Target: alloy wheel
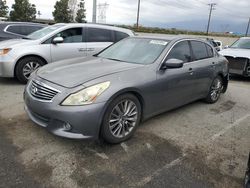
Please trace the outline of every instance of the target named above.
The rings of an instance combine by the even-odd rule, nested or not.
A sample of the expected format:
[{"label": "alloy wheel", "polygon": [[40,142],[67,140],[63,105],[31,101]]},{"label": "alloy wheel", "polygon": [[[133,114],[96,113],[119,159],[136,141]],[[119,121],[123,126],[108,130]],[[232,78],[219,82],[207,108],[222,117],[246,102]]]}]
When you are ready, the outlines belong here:
[{"label": "alloy wheel", "polygon": [[117,104],[112,110],[109,119],[109,127],[110,131],[114,137],[119,138],[123,138],[127,136],[134,128],[138,119],[138,109],[136,105],[132,100],[126,99]]},{"label": "alloy wheel", "polygon": [[28,62],[24,65],[23,70],[23,74],[26,79],[29,79],[30,75],[37,69],[41,66],[40,65],[38,62],[30,61],[32,62]]},{"label": "alloy wheel", "polygon": [[213,83],[211,88],[210,95],[212,100],[215,101],[218,99],[221,93],[223,86],[222,87],[222,82],[220,78],[216,78]]}]

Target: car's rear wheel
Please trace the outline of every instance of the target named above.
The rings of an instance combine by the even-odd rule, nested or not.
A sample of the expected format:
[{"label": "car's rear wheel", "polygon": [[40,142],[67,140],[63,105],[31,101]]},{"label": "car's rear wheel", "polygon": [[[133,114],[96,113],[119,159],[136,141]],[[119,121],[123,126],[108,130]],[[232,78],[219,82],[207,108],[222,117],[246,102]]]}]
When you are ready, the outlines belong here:
[{"label": "car's rear wheel", "polygon": [[45,65],[45,62],[41,59],[37,57],[32,57],[32,56],[30,57],[26,57],[20,60],[17,64],[15,72],[17,79],[22,83],[27,83],[28,80],[31,75],[35,70],[44,65]]},{"label": "car's rear wheel", "polygon": [[135,96],[131,94],[125,94],[118,97],[111,102],[106,111],[104,116],[101,133],[101,137],[107,142],[109,143],[116,144],[124,141],[129,139],[134,133],[140,121],[141,115],[141,106],[139,101],[136,96]]},{"label": "car's rear wheel", "polygon": [[206,98],[205,99],[206,102],[209,103],[213,103],[217,102],[220,97],[221,93],[223,89],[223,81],[221,77],[222,76],[217,76],[213,81],[208,94]]}]

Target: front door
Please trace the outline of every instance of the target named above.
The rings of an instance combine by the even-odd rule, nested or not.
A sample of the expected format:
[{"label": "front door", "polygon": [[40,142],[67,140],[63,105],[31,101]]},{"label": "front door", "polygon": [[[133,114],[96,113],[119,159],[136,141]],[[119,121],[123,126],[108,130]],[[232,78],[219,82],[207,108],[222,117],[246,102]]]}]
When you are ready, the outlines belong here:
[{"label": "front door", "polygon": [[194,96],[193,91],[196,86],[195,86],[193,82],[194,78],[194,74],[193,65],[191,61],[192,59],[190,45],[188,41],[181,41],[174,46],[169,53],[166,59],[167,60],[172,58],[181,60],[184,62],[184,66],[181,68],[168,69],[164,70],[160,70],[157,72],[158,94],[158,107],[163,111],[175,108],[182,105],[187,103],[193,100]]},{"label": "front door", "polygon": [[55,36],[53,37],[61,37],[64,39],[63,43],[51,44],[51,56],[52,62],[67,59],[80,57],[84,57],[87,55],[86,50],[86,44],[84,41],[84,36],[83,29],[82,27],[79,27],[75,28],[71,28],[63,31],[59,33]]}]

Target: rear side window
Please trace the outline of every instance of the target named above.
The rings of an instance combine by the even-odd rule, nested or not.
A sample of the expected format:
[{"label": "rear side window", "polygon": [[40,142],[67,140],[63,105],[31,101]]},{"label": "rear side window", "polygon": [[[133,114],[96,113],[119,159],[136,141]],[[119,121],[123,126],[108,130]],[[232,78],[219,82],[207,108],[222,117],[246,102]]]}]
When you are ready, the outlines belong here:
[{"label": "rear side window", "polygon": [[128,37],[130,36],[126,33],[121,32],[117,31],[115,31],[115,42],[117,42],[127,37]]},{"label": "rear side window", "polygon": [[167,57],[167,59],[173,59],[171,58],[182,60],[184,63],[192,61],[191,60],[191,54],[190,47],[188,41],[182,41],[184,42],[180,42],[175,45],[171,50]]},{"label": "rear side window", "polygon": [[208,54],[206,44],[202,42],[196,41],[191,41],[191,44],[194,55],[194,59],[196,60],[200,60],[203,59],[208,58]]},{"label": "rear side window", "polygon": [[83,35],[82,33],[83,29],[81,28],[70,28],[72,29],[68,29],[63,31],[59,33],[55,36],[53,37],[62,37],[64,39],[64,43],[79,43],[83,42]]},{"label": "rear side window", "polygon": [[42,28],[43,27],[35,26],[30,26],[26,25],[28,26],[22,25],[10,25],[7,29],[6,31],[17,34],[22,35],[28,35]]},{"label": "rear side window", "polygon": [[206,45],[208,56],[209,58],[214,57],[214,52],[212,47],[208,45]]},{"label": "rear side window", "polygon": [[113,31],[105,29],[93,28],[88,28],[87,31],[87,40],[85,41],[90,42],[114,42],[113,35]]}]

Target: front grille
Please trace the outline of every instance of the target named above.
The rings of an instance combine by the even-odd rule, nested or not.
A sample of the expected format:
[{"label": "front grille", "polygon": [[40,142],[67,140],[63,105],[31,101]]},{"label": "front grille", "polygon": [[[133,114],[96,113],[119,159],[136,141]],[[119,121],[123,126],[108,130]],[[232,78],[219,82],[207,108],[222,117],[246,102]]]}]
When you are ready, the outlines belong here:
[{"label": "front grille", "polygon": [[226,57],[229,62],[229,69],[233,69],[240,70],[244,71],[247,65],[248,61],[248,59],[246,58],[237,57],[235,58],[230,56],[226,56]]},{"label": "front grille", "polygon": [[51,101],[59,92],[59,91],[47,85],[40,82],[36,81],[33,80],[31,84],[30,85],[30,89],[29,89],[32,96],[40,100],[49,101]]}]

